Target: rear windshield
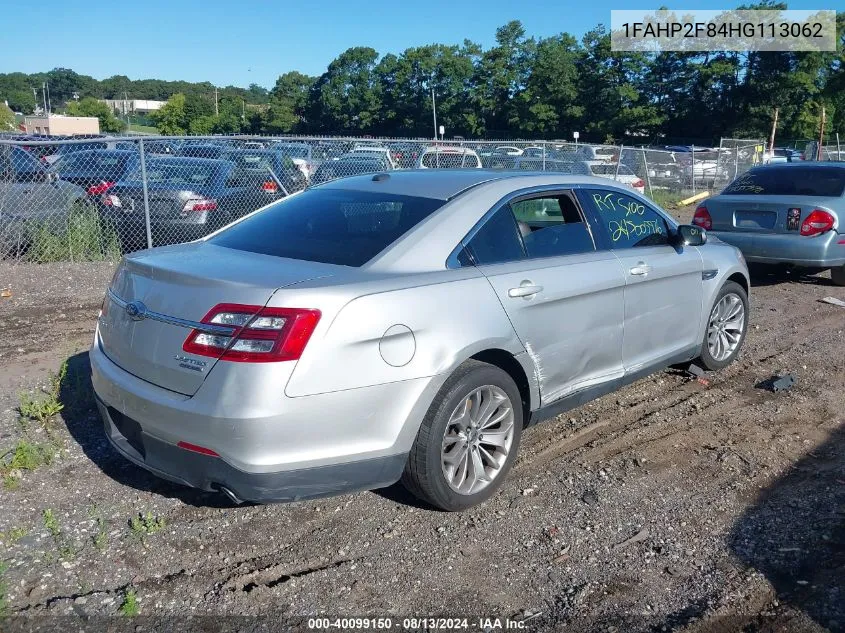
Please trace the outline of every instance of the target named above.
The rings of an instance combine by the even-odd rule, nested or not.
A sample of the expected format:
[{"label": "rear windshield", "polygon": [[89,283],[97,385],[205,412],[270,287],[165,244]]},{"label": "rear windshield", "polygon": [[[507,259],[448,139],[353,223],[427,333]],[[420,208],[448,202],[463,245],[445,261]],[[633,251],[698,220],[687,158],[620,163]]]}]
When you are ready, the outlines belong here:
[{"label": "rear windshield", "polygon": [[[146,174],[148,183],[169,184],[187,184],[197,186],[209,185],[214,179],[219,168],[212,164],[195,162],[147,159],[146,164]],[[136,165],[127,177],[127,181],[142,181],[140,165]]]},{"label": "rear windshield", "polygon": [[432,152],[424,155],[422,159],[422,166],[429,168],[460,168],[464,167],[471,168],[477,168],[478,164],[477,159],[474,155],[470,154],[456,153]]},{"label": "rear windshield", "polygon": [[294,259],[358,267],[366,263],[405,233],[444,204],[444,200],[368,192],[317,188],[295,195],[228,228],[209,240],[216,245],[256,253]]},{"label": "rear windshield", "polygon": [[740,176],[723,191],[724,194],[739,195],[791,195],[833,197],[842,196],[845,186],[845,168],[820,166],[790,166],[780,168],[751,170]]},{"label": "rear windshield", "polygon": [[94,176],[119,174],[124,170],[129,159],[127,155],[111,154],[100,152],[84,152],[71,154],[59,160],[54,166],[53,170],[61,174],[89,175]]}]

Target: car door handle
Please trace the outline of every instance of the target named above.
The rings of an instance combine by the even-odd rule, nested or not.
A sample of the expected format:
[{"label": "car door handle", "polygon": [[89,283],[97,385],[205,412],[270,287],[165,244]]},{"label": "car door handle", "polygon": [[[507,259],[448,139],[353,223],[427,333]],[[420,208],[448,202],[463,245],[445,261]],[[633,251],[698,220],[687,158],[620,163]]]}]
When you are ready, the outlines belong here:
[{"label": "car door handle", "polygon": [[528,284],[524,284],[518,287],[509,289],[508,296],[512,298],[528,298],[542,291],[543,287],[541,286]]},{"label": "car door handle", "polygon": [[630,275],[642,276],[647,275],[653,268],[643,262],[638,262],[638,264],[630,269]]}]

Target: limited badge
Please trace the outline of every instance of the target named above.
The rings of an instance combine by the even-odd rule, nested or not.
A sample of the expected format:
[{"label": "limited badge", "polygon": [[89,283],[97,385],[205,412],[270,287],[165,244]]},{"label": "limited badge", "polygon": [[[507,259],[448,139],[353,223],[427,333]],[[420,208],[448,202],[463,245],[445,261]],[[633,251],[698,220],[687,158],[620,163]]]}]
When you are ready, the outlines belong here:
[{"label": "limited badge", "polygon": [[800,221],[801,212],[800,208],[789,208],[787,216],[787,230],[798,230]]}]

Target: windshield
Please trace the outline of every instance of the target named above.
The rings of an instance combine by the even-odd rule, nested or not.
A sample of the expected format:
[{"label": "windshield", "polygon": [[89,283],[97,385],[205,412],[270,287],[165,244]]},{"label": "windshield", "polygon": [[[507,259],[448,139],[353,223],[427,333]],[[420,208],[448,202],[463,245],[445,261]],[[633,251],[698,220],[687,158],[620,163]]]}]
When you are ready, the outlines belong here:
[{"label": "windshield", "polygon": [[723,192],[724,194],[739,195],[790,195],[832,197],[842,196],[845,189],[845,168],[830,166],[784,166],[780,168],[764,169],[752,169],[734,180]]},{"label": "windshield", "polygon": [[316,188],[291,197],[232,226],[210,239],[213,244],[239,250],[287,258],[358,267],[366,263],[409,230],[444,204],[444,200],[348,190]]}]

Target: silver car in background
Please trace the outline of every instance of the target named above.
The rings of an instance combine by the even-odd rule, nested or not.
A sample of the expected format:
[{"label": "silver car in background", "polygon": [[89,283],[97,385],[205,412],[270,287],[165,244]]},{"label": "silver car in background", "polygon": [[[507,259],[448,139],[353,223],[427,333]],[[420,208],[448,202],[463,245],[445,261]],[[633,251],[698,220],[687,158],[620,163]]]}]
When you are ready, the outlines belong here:
[{"label": "silver car in background", "polygon": [[748,262],[760,264],[785,264],[808,269],[814,272],[829,269],[834,283],[845,287],[845,163],[807,162],[791,162],[755,167],[738,177],[722,193],[703,202],[696,211],[693,223],[741,249]]},{"label": "silver car in background", "polygon": [[737,357],[747,329],[749,280],[741,253],[693,226],[677,226],[670,216],[628,188],[603,178],[469,169],[395,171],[332,181],[260,210],[199,241],[130,254],[119,265],[105,299],[90,354],[94,388],[109,439],[124,457],[169,480],[255,502],[302,499],[386,486],[400,480],[421,499],[446,510],[466,509],[492,496],[515,459],[523,429],[672,364],[697,360],[709,369],[723,368]]}]

